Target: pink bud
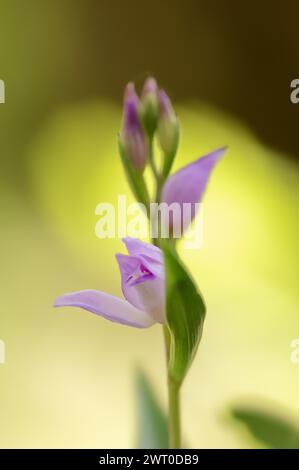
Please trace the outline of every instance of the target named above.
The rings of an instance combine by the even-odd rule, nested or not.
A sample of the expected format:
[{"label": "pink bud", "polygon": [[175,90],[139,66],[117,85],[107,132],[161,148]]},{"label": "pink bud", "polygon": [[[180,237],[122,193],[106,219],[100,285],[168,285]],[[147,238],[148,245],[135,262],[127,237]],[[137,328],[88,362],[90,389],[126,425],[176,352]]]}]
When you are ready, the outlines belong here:
[{"label": "pink bud", "polygon": [[129,83],[126,88],[124,96],[123,126],[120,137],[122,143],[127,157],[136,169],[142,171],[144,170],[147,160],[147,149],[144,132],[139,117],[139,99],[137,95],[133,84]]}]

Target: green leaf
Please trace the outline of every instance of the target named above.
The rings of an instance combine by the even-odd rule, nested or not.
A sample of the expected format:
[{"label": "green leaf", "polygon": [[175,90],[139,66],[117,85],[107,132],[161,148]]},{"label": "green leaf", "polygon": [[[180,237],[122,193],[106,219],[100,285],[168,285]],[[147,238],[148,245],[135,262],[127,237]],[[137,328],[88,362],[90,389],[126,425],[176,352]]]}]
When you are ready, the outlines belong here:
[{"label": "green leaf", "polygon": [[169,357],[169,376],[180,386],[195,356],[202,334],[204,320],[206,311],[204,302],[192,279],[179,260],[174,250],[164,242],[162,246],[164,254],[166,279],[166,316],[170,334]]},{"label": "green leaf", "polygon": [[231,411],[232,417],[244,425],[253,437],[268,447],[276,449],[286,448],[284,449],[293,448],[299,449],[299,423],[293,422],[285,416],[269,411],[250,406],[235,406]]},{"label": "green leaf", "polygon": [[136,170],[128,158],[123,145],[119,139],[119,151],[128,182],[133,193],[137,201],[137,202],[145,204],[146,209],[149,209],[149,197],[145,181],[142,173]]},{"label": "green leaf", "polygon": [[167,419],[155,396],[148,380],[143,372],[139,371],[138,370],[136,383],[137,387],[138,422],[138,443],[136,447],[146,449],[164,449],[168,448],[168,434]]}]

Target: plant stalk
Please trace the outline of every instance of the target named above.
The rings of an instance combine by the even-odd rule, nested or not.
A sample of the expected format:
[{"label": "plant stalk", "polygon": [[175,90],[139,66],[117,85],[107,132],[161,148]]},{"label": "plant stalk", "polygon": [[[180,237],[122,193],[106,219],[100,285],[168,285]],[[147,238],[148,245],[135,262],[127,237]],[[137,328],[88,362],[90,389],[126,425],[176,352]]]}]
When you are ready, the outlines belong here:
[{"label": "plant stalk", "polygon": [[158,171],[154,157],[154,149],[153,145],[154,143],[153,136],[151,135],[148,140],[148,151],[149,163],[156,181],[158,181],[159,177],[159,171]]},{"label": "plant stalk", "polygon": [[[168,397],[168,431],[169,449],[180,449],[181,443],[181,433],[180,410],[180,386],[172,378],[169,373],[170,345],[171,339],[169,330],[167,325],[163,325],[163,329],[166,355],[167,377]],[[165,180],[165,176],[159,173],[155,163],[153,147],[153,139],[149,138],[149,160],[156,182],[156,189],[155,202],[159,203],[160,201],[162,188]],[[158,238],[152,240],[153,245],[160,247],[160,229]]]},{"label": "plant stalk", "polygon": [[181,443],[181,436],[180,413],[180,390],[178,385],[168,376],[168,389],[169,411],[168,425],[169,439],[169,449],[180,449]]},{"label": "plant stalk", "polygon": [[[168,390],[168,429],[169,449],[179,449],[181,444],[181,434],[180,411],[180,387],[171,377],[168,371],[168,378],[167,382]],[[170,354],[170,336],[168,328],[165,324],[163,328],[164,333],[164,337],[166,353],[167,365],[167,371],[168,369],[169,360]]]}]

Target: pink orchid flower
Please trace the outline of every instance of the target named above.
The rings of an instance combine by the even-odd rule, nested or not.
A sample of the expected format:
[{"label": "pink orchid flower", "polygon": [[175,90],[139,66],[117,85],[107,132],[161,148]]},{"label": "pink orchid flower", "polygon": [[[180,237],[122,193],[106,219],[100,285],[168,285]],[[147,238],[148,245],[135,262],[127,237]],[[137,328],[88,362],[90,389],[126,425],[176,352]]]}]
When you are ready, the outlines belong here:
[{"label": "pink orchid flower", "polygon": [[113,322],[140,328],[150,327],[155,323],[165,323],[164,276],[164,271],[163,256],[160,249],[152,245],[133,238],[124,238],[123,240],[130,255],[117,254],[116,256],[121,274],[121,282],[124,299],[96,290],[86,290],[65,294],[57,298],[54,305],[56,307],[63,307],[68,306],[75,307],[79,307]]},{"label": "pink orchid flower", "polygon": [[[65,294],[57,298],[54,307],[60,307],[70,306],[79,307],[111,321],[139,328],[149,327],[156,323],[165,323],[165,306],[164,265],[162,251],[154,245],[132,238],[123,238],[124,242],[128,251],[128,255],[116,254],[121,276],[122,291],[125,298],[119,298],[97,290],[86,290]],[[196,203],[201,201],[211,172],[214,166],[224,153],[225,148],[221,148],[203,157],[179,170],[168,178],[164,186],[162,194],[162,201],[170,205],[175,202],[183,206],[184,203]],[[181,220],[171,220],[171,224],[182,224]],[[196,214],[195,209],[192,213],[192,219]]]}]

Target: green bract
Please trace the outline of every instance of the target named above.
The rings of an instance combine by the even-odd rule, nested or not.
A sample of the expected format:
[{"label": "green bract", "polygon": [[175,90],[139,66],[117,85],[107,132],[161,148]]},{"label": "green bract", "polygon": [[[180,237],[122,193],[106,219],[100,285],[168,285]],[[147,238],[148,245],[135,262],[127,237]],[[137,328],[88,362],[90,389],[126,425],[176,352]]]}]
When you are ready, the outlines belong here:
[{"label": "green bract", "polygon": [[165,265],[166,287],[166,313],[167,323],[170,332],[169,369],[169,374],[171,378],[177,385],[181,384],[192,362],[197,350],[202,334],[206,308],[203,300],[193,281],[179,260],[174,250],[164,243],[162,247],[164,255]]}]

